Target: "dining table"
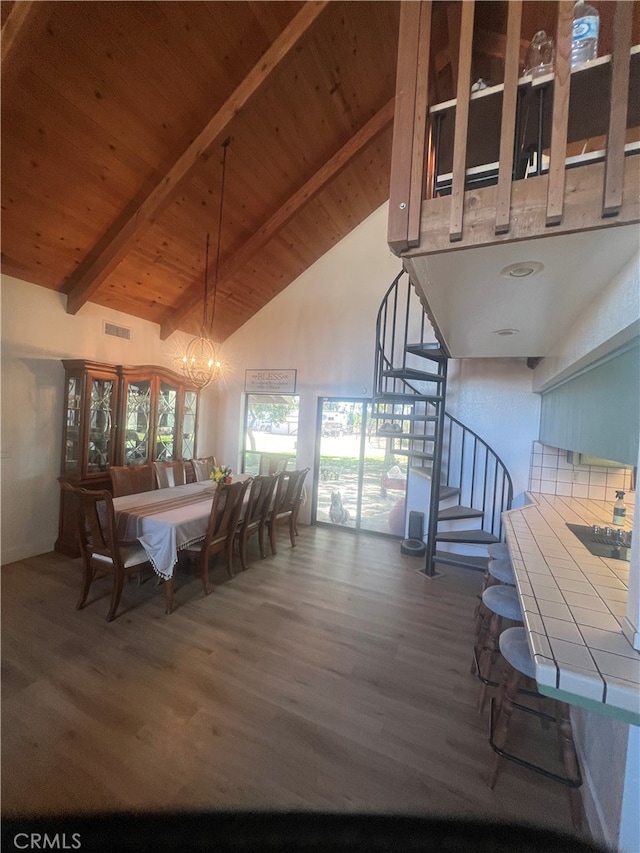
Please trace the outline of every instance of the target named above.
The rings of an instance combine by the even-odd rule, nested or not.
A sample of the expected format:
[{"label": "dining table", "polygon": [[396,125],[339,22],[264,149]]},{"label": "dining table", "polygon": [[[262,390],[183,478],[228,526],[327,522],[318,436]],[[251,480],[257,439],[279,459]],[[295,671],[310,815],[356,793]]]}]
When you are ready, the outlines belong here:
[{"label": "dining table", "polygon": [[[131,541],[138,540],[143,547],[156,573],[166,580],[172,577],[180,550],[204,539],[212,507],[213,499],[217,484],[213,481],[201,481],[187,484],[117,497],[113,499],[117,536],[120,541]],[[246,474],[237,474],[232,477],[233,483],[251,478]]]}]

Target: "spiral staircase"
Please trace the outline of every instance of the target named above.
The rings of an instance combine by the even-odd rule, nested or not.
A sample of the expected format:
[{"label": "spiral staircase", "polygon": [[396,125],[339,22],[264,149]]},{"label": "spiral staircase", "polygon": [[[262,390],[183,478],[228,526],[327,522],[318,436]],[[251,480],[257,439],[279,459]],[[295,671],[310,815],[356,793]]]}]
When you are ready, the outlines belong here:
[{"label": "spiral staircase", "polygon": [[430,577],[436,576],[436,565],[454,565],[481,571],[486,565],[486,546],[501,539],[501,513],[511,507],[513,492],[511,479],[503,462],[483,439],[445,410],[448,354],[438,341],[426,307],[403,270],[393,281],[381,303],[377,318],[373,416],[377,421],[377,434],[388,439],[388,455],[395,460],[406,459],[407,477],[417,475],[428,481],[428,506],[410,506],[406,508],[424,512],[426,520],[425,540],[426,550],[424,573]]}]

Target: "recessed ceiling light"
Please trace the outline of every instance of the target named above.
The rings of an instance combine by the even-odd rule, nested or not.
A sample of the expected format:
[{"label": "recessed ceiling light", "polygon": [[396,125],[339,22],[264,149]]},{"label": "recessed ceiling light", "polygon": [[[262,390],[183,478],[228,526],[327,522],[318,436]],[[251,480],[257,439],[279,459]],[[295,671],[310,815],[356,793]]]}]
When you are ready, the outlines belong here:
[{"label": "recessed ceiling light", "polygon": [[499,336],[511,336],[515,335],[519,333],[519,329],[506,328],[502,329],[496,330],[492,333]]},{"label": "recessed ceiling light", "polygon": [[532,261],[523,261],[508,265],[501,270],[500,275],[506,278],[522,278],[529,277],[538,273],[543,269],[543,263]]}]

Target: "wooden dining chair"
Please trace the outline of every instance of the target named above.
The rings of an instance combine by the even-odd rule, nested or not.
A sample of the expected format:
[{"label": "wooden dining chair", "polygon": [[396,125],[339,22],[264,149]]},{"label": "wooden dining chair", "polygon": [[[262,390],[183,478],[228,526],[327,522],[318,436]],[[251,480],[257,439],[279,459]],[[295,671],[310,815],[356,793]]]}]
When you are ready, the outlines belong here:
[{"label": "wooden dining chair", "polygon": [[112,487],[112,493],[114,497],[155,490],[155,471],[151,464],[144,465],[116,466],[111,466],[109,469]]},{"label": "wooden dining chair", "polygon": [[[62,483],[62,488],[68,491],[74,505],[77,537],[83,564],[83,576],[81,592],[76,609],[81,609],[85,606],[92,582],[99,574],[113,574],[113,583],[110,606],[106,619],[111,622],[115,618],[120,601],[125,577],[152,567],[144,549],[138,542],[122,542],[117,539],[115,515],[111,493],[107,490],[94,491]],[[170,613],[173,596],[173,577],[165,582],[166,600],[166,612]]]},{"label": "wooden dining chair", "polygon": [[191,460],[196,481],[205,481],[209,479],[214,467],[215,467],[216,463],[215,457],[211,456],[200,458],[194,458]]},{"label": "wooden dining chair", "polygon": [[178,460],[168,462],[161,462],[157,461],[153,463],[155,469],[157,488],[166,488],[186,484],[186,467],[184,461]]},{"label": "wooden dining chair", "polygon": [[286,470],[288,465],[289,459],[287,456],[275,457],[269,454],[261,454],[259,462],[259,475],[271,475],[278,474]]},{"label": "wooden dining chair", "polygon": [[268,515],[266,525],[269,532],[270,545],[272,554],[277,554],[276,541],[276,531],[278,525],[288,523],[291,546],[295,547],[295,538],[298,534],[296,524],[301,503],[305,477],[310,469],[305,469],[280,473],[272,509]]},{"label": "wooden dining chair", "polygon": [[205,538],[197,547],[183,549],[183,553],[188,557],[198,559],[204,591],[207,596],[211,591],[208,569],[211,556],[221,552],[225,552],[227,572],[230,578],[234,576],[232,564],[233,556],[233,544],[243,508],[245,494],[251,482],[251,478],[246,481],[227,484],[218,484],[215,490]]},{"label": "wooden dining chair", "polygon": [[270,476],[258,476],[253,478],[246,507],[235,536],[239,546],[239,552],[242,568],[247,569],[247,543],[249,538],[254,535],[258,536],[259,549],[263,559],[267,557],[265,542],[265,535],[267,518],[272,505],[275,488],[278,480],[276,475]]}]

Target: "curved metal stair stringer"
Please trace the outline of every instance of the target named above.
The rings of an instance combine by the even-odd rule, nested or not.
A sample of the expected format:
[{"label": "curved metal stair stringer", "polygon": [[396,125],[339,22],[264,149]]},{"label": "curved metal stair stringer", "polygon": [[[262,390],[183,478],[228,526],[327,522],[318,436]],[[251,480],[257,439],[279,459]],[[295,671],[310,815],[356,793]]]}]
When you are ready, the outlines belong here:
[{"label": "curved metal stair stringer", "polygon": [[[427,521],[425,575],[435,577],[435,563],[458,565],[478,570],[485,567],[487,558],[451,553],[437,549],[437,544],[484,546],[501,539],[501,513],[512,506],[513,490],[510,476],[503,462],[484,440],[445,410],[448,352],[437,339],[437,332],[430,322],[426,308],[409,280],[401,281],[406,272],[402,271],[391,284],[380,305],[376,327],[376,355],[374,373],[374,417],[379,421],[378,433],[390,438],[390,452],[395,456],[404,456],[410,469],[420,468],[430,481],[430,494]],[[460,522],[470,525],[460,529],[443,529]]]}]

